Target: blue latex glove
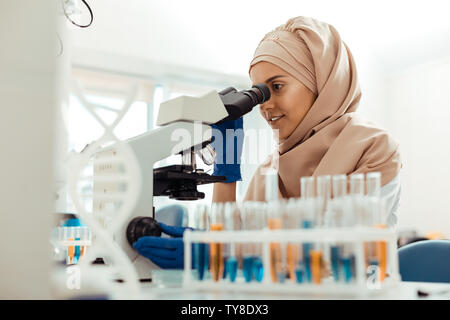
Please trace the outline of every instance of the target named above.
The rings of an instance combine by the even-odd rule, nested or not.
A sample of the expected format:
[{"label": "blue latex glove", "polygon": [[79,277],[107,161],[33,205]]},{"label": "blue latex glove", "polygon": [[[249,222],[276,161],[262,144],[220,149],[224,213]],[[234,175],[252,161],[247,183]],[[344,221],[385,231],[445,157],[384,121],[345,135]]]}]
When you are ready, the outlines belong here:
[{"label": "blue latex glove", "polygon": [[145,236],[138,239],[132,246],[138,251],[138,253],[147,258],[160,267],[166,269],[179,269],[184,268],[184,245],[182,239],[183,234],[187,227],[177,227],[171,226],[158,222],[161,227],[163,232],[173,237],[174,238],[165,238],[150,236]]},{"label": "blue latex glove", "polygon": [[216,159],[214,163],[214,169],[213,176],[225,176],[227,184],[228,183],[242,180],[240,167],[242,151],[242,147],[244,138],[243,125],[243,117],[238,118],[240,119],[234,120],[226,121],[218,125],[216,124],[210,125],[213,128],[212,133],[215,139],[210,145],[216,150]]}]

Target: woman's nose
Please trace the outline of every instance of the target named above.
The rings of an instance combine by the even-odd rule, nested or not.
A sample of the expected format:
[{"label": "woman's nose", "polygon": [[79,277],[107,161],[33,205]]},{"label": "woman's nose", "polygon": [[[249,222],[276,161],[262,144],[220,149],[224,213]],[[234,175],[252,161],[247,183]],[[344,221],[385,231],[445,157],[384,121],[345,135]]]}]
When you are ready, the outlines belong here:
[{"label": "woman's nose", "polygon": [[260,107],[261,111],[266,112],[274,108],[273,104],[272,99],[269,99],[269,100],[262,104],[260,104]]}]

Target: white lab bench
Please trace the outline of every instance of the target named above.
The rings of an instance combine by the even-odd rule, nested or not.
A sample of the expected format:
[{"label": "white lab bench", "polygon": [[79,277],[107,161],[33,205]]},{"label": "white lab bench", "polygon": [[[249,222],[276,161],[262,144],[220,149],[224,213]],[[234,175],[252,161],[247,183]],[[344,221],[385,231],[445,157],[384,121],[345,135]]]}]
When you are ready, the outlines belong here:
[{"label": "white lab bench", "polygon": [[[142,284],[142,298],[156,300],[337,300],[359,300],[363,299],[386,300],[418,300],[439,299],[450,300],[450,283],[401,282],[400,282],[395,287],[379,292],[375,292],[369,295],[336,295],[314,294],[282,294],[278,293],[232,292],[216,291],[210,290],[206,291],[190,290],[181,286],[159,287],[154,284],[146,283]],[[427,297],[419,297],[418,291],[429,293]]]}]

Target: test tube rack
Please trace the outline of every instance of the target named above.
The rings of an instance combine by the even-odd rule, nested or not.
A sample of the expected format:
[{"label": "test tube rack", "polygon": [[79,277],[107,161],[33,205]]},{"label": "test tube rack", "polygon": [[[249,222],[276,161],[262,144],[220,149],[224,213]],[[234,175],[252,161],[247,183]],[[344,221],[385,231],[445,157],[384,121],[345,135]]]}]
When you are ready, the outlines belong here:
[{"label": "test tube rack", "polygon": [[83,256],[88,247],[92,245],[91,233],[89,227],[57,227],[53,229],[51,240],[57,257],[60,258],[64,257],[66,264],[76,264],[79,258]]},{"label": "test tube rack", "polygon": [[[183,287],[189,290],[213,291],[286,293],[336,295],[369,295],[387,290],[397,285],[400,281],[397,250],[397,236],[394,230],[360,226],[344,228],[329,228],[272,230],[268,229],[245,231],[196,231],[186,230],[183,237],[185,254],[184,259]],[[299,244],[311,243],[329,245],[336,242],[353,244],[355,260],[355,271],[354,280],[348,283],[329,281],[324,281],[319,284],[311,283],[298,283],[287,280],[282,283],[272,281],[269,270],[270,266],[270,243]],[[262,282],[251,282],[239,281],[231,282],[225,278],[215,282],[211,279],[197,280],[193,275],[190,268],[192,261],[192,247],[193,243],[207,243],[236,244],[259,243],[262,247],[262,259],[264,271]],[[386,268],[388,276],[382,281],[368,278],[364,247],[364,243],[382,241],[386,243]]]}]

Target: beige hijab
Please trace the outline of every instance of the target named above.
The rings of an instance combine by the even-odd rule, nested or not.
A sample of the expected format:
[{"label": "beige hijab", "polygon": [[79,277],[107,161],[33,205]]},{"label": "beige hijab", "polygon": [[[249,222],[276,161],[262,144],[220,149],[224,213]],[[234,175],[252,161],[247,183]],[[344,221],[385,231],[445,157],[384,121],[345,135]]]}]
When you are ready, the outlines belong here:
[{"label": "beige hijab", "polygon": [[278,143],[278,152],[271,155],[259,166],[253,177],[244,200],[265,201],[265,169],[274,168],[279,172],[279,197],[287,198],[300,196],[300,177],[339,174],[367,173],[373,171],[379,171],[382,175],[382,185],[387,184],[399,173],[401,166],[398,144],[384,131],[355,113],[361,97],[355,64],[350,51],[333,26],[307,17],[297,17],[291,19],[268,34],[262,39],[256,50],[250,68],[262,60],[276,65],[290,74],[300,81],[312,91],[317,94],[317,98],[307,114],[290,136]]}]

